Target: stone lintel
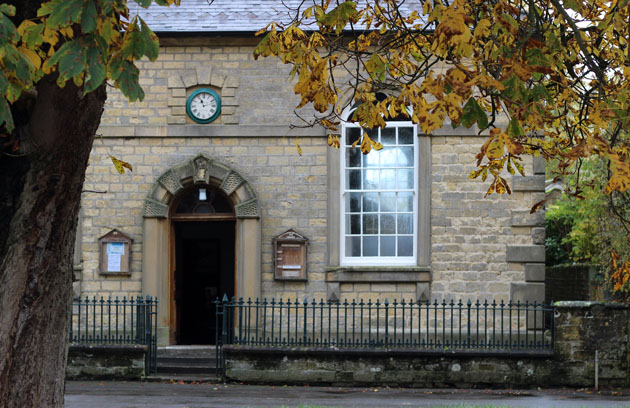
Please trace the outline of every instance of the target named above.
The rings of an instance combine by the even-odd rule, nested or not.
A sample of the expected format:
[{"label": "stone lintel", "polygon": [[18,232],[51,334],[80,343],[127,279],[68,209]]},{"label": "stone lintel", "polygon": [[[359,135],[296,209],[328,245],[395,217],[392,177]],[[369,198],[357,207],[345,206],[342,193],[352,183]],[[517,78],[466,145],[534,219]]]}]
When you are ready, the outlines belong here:
[{"label": "stone lintel", "polygon": [[514,176],[512,190],[516,192],[519,191],[541,191],[541,192],[545,190],[545,175],[536,175],[534,176]]},{"label": "stone lintel", "polygon": [[507,245],[507,251],[506,258],[507,262],[537,262],[544,263],[545,259],[545,245]]},{"label": "stone lintel", "polygon": [[545,282],[545,263],[526,263],[524,267],[525,273],[525,282]]},{"label": "stone lintel", "polygon": [[409,267],[358,267],[336,266],[326,268],[326,282],[377,282],[381,283],[410,282],[430,282],[430,268],[413,266]]},{"label": "stone lintel", "polygon": [[523,227],[527,226],[532,227],[543,226],[545,222],[545,217],[544,212],[540,211],[532,214],[526,210],[524,211],[512,211],[511,222],[511,226],[516,227]]}]

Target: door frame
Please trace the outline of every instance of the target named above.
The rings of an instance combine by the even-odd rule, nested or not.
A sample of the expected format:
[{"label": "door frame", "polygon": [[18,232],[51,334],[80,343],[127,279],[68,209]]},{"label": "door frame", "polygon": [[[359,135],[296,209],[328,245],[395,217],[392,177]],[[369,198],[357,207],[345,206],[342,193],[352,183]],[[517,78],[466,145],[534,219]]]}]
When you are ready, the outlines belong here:
[{"label": "door frame", "polygon": [[261,298],[261,232],[260,211],[257,197],[252,187],[241,175],[229,166],[212,159],[202,153],[186,161],[167,170],[156,179],[145,201],[142,249],[142,294],[158,298],[158,345],[171,345],[170,332],[171,323],[170,319],[172,306],[170,300],[174,255],[174,235],[170,211],[174,203],[174,198],[182,189],[197,184],[205,184],[221,190],[233,205],[236,222],[235,241],[235,293],[245,299]]}]

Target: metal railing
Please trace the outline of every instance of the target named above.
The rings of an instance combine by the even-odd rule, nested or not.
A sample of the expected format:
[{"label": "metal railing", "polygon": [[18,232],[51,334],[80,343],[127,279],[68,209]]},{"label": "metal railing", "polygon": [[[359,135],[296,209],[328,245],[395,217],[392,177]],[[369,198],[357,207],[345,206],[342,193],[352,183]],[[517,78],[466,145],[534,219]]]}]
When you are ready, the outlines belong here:
[{"label": "metal railing", "polygon": [[228,344],[258,347],[373,348],[452,351],[461,350],[473,350],[511,353],[515,351],[532,350],[551,350],[553,346],[553,308],[542,303],[491,301],[429,301],[425,302],[364,300],[339,302],[308,300],[238,300],[225,297],[217,302],[217,363],[218,375],[224,365],[221,347]]},{"label": "metal railing", "polygon": [[74,300],[72,304],[69,337],[70,343],[79,344],[135,344],[144,345],[148,348],[145,357],[145,369],[147,374],[157,372],[157,311],[158,303],[157,299],[147,295],[146,297],[126,298],[87,298]]}]

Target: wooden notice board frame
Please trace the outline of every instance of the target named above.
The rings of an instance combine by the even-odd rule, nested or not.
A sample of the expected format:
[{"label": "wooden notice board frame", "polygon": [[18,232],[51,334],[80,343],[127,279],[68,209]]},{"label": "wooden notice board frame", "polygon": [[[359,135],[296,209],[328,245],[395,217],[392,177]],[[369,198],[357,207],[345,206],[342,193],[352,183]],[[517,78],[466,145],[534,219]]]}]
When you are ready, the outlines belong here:
[{"label": "wooden notice board frame", "polygon": [[273,240],[274,268],[274,278],[277,280],[302,281],[308,280],[307,275],[307,249],[309,240],[292,229],[290,229],[285,232],[277,236]]},{"label": "wooden notice board frame", "polygon": [[103,275],[115,275],[126,276],[131,275],[130,266],[132,239],[125,234],[117,230],[113,230],[99,238],[100,257],[99,266],[99,273]]}]

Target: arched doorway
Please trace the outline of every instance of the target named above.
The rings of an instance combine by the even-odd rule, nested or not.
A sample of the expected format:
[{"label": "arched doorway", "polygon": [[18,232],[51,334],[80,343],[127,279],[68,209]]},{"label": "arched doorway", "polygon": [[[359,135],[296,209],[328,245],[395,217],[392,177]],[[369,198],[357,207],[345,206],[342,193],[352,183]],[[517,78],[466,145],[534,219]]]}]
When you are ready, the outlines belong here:
[{"label": "arched doorway", "polygon": [[233,207],[229,200],[219,189],[207,184],[197,184],[184,189],[176,196],[170,210],[173,252],[172,282],[174,283],[170,303],[170,331],[171,343],[183,345],[188,344],[214,344],[216,337],[216,299],[225,295],[231,298],[235,293],[235,232],[236,220]]},{"label": "arched doorway", "polygon": [[[260,296],[261,240],[261,230],[257,197],[250,185],[240,174],[228,166],[201,154],[168,170],[158,177],[145,201],[144,216],[142,263],[142,283],[143,293],[158,297],[158,344],[163,345],[174,344],[213,343],[215,338],[211,328],[213,320],[207,315],[215,312],[206,309],[207,298],[225,294],[246,298],[256,298]],[[204,326],[208,328],[208,332],[202,333],[194,326]],[[201,320],[194,315],[206,315]],[[201,199],[203,188],[206,200]]]}]

